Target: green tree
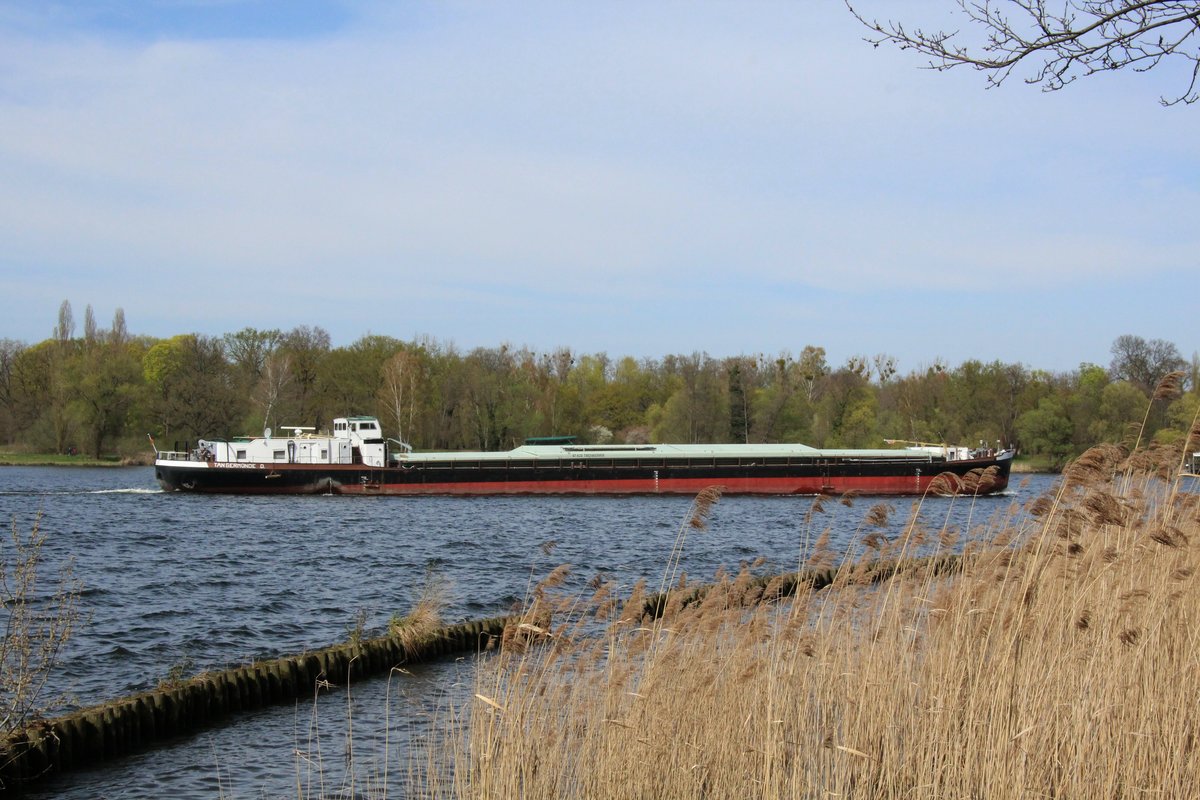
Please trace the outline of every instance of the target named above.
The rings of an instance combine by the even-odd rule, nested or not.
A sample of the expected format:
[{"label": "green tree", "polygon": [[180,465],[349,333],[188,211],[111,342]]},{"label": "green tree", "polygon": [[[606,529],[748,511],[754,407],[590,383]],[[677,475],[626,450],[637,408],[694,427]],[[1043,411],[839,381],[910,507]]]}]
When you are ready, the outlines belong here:
[{"label": "green tree", "polygon": [[878,446],[880,438],[877,431],[876,398],[875,393],[865,392],[857,395],[847,406],[838,425],[836,436],[838,443],[846,447],[859,448]]},{"label": "green tree", "polygon": [[141,371],[138,359],[130,343],[94,338],[72,362],[73,408],[87,442],[88,448],[94,458],[100,459],[106,446],[118,439],[124,432],[129,415],[137,399],[141,383]]},{"label": "green tree", "polygon": [[498,348],[476,348],[463,360],[464,422],[469,445],[484,450],[504,450],[520,444],[527,434],[528,412],[532,405],[532,393],[528,384],[523,384],[519,379],[516,355],[507,344]]},{"label": "green tree", "polygon": [[52,344],[49,350],[49,375],[48,388],[42,418],[53,432],[54,452],[65,453],[74,436],[73,421],[70,414],[71,388],[68,372],[70,362],[79,350],[79,343],[74,337],[75,325],[70,302],[64,300],[60,307]]},{"label": "green tree", "polygon": [[665,381],[657,363],[651,359],[635,360],[629,356],[618,361],[613,380],[609,388],[610,398],[606,405],[610,412],[608,423],[614,431],[621,431],[623,440],[637,443],[649,441],[650,435],[647,414],[651,407],[666,400]]},{"label": "green tree", "polygon": [[1200,420],[1200,393],[1185,393],[1170,404],[1167,413],[1168,426],[1156,433],[1156,441],[1168,443],[1178,442],[1190,452],[1200,451],[1200,429],[1196,428]]},{"label": "green tree", "polygon": [[396,439],[411,443],[419,407],[419,387],[425,384],[428,369],[421,348],[404,348],[395,353],[383,363],[380,369],[381,381],[379,400],[387,410],[396,427]]},{"label": "green tree", "polygon": [[1065,463],[1073,451],[1071,441],[1073,426],[1061,401],[1054,397],[1045,397],[1039,401],[1037,407],[1022,414],[1017,421],[1021,449],[1032,454],[1049,456],[1057,466]]},{"label": "green tree", "polygon": [[814,432],[819,446],[834,447],[856,447],[880,439],[876,427],[876,400],[873,390],[861,369],[855,369],[859,364],[848,362],[847,366],[832,373],[824,380],[820,400],[817,406],[817,421]]},{"label": "green tree", "polygon": [[264,360],[262,370],[250,394],[251,406],[256,416],[251,422],[251,429],[255,430],[261,427],[280,428],[279,407],[293,380],[292,357],[290,353],[276,349],[267,355]]},{"label": "green tree", "polygon": [[14,355],[11,369],[9,389],[12,397],[11,414],[15,430],[14,437],[20,436],[26,444],[39,450],[53,452],[58,451],[55,433],[46,410],[49,406],[58,342],[54,340],[46,340],[37,344],[22,348]]},{"label": "green tree", "polygon": [[277,329],[260,330],[248,327],[234,333],[227,333],[222,337],[226,359],[231,363],[233,383],[238,396],[247,409],[247,418],[242,421],[246,430],[259,430],[265,425],[276,425],[278,421],[270,416],[278,400],[282,380],[286,383],[286,370],[280,371],[281,364],[287,362],[286,356],[281,360],[275,356],[283,334]]},{"label": "green tree", "polygon": [[333,349],[321,362],[318,385],[327,417],[357,414],[378,414],[377,401],[383,386],[383,368],[385,363],[404,348],[399,340],[386,336],[370,335],[359,339],[348,347]]},{"label": "green tree", "polygon": [[590,427],[599,426],[612,431],[619,425],[613,420],[612,395],[609,391],[609,374],[611,367],[611,361],[605,352],[586,354],[577,357],[567,379],[572,390],[569,395],[577,410],[577,416],[573,421],[576,426],[574,433],[585,434]]},{"label": "green tree", "polygon": [[174,407],[177,403],[175,397],[175,386],[179,382],[184,366],[184,353],[185,341],[190,337],[183,335],[179,335],[167,340],[156,343],[147,350],[142,361],[143,377],[151,393],[150,408],[156,429],[166,436],[174,435],[175,422]]},{"label": "green tree", "polygon": [[689,356],[668,356],[663,363],[665,369],[672,377],[676,387],[662,406],[652,435],[655,441],[678,443],[719,442],[728,441],[728,399],[725,382],[720,374],[720,364],[704,353],[694,353]]},{"label": "green tree", "polygon": [[253,385],[261,376],[268,358],[282,340],[282,333],[278,329],[258,330],[250,326],[234,333],[227,333],[222,337],[227,358],[241,375],[246,385]]},{"label": "green tree", "polygon": [[1116,441],[1107,434],[1097,436],[1097,429],[1103,392],[1110,382],[1109,374],[1104,368],[1094,364],[1082,363],[1072,379],[1067,406],[1074,428],[1072,442],[1077,451],[1102,441]]},{"label": "green tree", "polygon": [[568,432],[580,432],[584,428],[578,394],[569,384],[576,358],[570,349],[564,347],[524,361],[521,368],[527,373],[526,379],[535,389],[533,430],[542,435],[559,435]]},{"label": "green tree", "polygon": [[428,354],[428,381],[420,399],[424,409],[421,415],[420,432],[415,437],[425,448],[458,448],[471,446],[471,439],[465,400],[466,377],[462,358],[452,345],[443,346],[431,340],[421,345]]},{"label": "green tree", "polygon": [[1089,430],[1090,434],[1089,439],[1092,444],[1103,441],[1116,443],[1123,442],[1133,443],[1136,437],[1135,427],[1139,426],[1143,418],[1148,398],[1138,387],[1127,381],[1119,380],[1107,384],[1101,391],[1100,402],[1095,411]]},{"label": "green tree", "polygon": [[298,326],[283,335],[275,351],[280,357],[278,364],[287,364],[282,370],[288,378],[278,382],[278,395],[273,412],[284,425],[306,425],[319,428],[341,410],[323,407],[320,377],[323,363],[331,353],[331,341],[328,333],[320,327]]},{"label": "green tree", "polygon": [[947,442],[952,433],[948,410],[950,399],[950,377],[943,365],[939,362],[892,381],[880,391],[880,405],[886,419],[896,421],[885,428],[887,438],[904,439],[912,441],[942,443]]},{"label": "green tree", "polygon": [[729,441],[743,443],[749,443],[752,415],[750,399],[753,393],[753,387],[747,385],[752,382],[747,373],[753,371],[753,364],[741,359],[731,359],[727,371],[729,407],[730,411],[729,426]]},{"label": "green tree", "polygon": [[16,440],[20,427],[18,422],[19,408],[19,393],[15,371],[20,355],[25,349],[24,343],[11,339],[0,339],[0,443],[11,444]]},{"label": "green tree", "polygon": [[236,433],[236,426],[245,413],[245,403],[238,397],[231,366],[225,357],[222,339],[191,334],[184,334],[154,345],[147,352],[143,360],[143,374],[151,393],[151,413],[164,436],[195,437],[228,437]]},{"label": "green tree", "polygon": [[811,437],[812,407],[808,399],[805,376],[801,374],[801,365],[793,359],[790,353],[783,352],[757,371],[767,378],[754,390],[752,436],[755,441],[768,442],[807,442]]},{"label": "green tree", "polygon": [[810,345],[804,347],[798,359],[798,376],[803,390],[809,403],[815,402],[822,380],[828,375],[830,370],[826,361],[826,352],[824,348]]}]

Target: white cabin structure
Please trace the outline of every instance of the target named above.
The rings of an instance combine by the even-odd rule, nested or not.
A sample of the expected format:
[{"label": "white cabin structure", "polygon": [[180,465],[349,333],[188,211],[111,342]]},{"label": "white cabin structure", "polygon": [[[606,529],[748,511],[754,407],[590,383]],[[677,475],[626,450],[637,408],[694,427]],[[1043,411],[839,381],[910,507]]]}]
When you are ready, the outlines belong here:
[{"label": "white cabin structure", "polygon": [[230,440],[201,439],[191,453],[178,455],[184,460],[196,460],[227,464],[359,464],[372,467],[386,467],[386,444],[378,419],[374,417],[356,416],[334,419],[332,433],[315,433],[312,428],[300,426],[288,426],[283,429],[289,432],[281,436],[273,434],[270,428],[265,430],[262,437],[236,437]]}]

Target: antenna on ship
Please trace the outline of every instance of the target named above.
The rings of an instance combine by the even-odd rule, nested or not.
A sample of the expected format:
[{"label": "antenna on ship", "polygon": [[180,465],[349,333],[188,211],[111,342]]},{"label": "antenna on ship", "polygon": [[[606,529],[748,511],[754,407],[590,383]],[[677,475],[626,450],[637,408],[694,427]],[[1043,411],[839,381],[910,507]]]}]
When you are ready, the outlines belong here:
[{"label": "antenna on ship", "polygon": [[284,427],[293,431],[293,437],[301,437],[304,431],[313,431],[317,428],[310,426],[286,426]]},{"label": "antenna on ship", "polygon": [[893,439],[886,439],[885,437],[884,442],[890,445],[899,444],[904,444],[908,445],[912,448],[922,449],[927,451],[931,449],[940,449],[944,455],[948,458],[953,450],[945,443],[924,442],[911,440]]}]

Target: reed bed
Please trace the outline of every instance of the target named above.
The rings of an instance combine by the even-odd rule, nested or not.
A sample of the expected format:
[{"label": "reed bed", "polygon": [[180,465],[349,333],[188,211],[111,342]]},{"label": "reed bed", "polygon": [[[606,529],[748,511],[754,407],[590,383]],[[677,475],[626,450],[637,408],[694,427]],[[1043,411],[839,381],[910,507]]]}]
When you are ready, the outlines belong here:
[{"label": "reed bed", "polygon": [[[1200,723],[1200,499],[1177,480],[1179,450],[1099,446],[1069,468],[1055,493],[970,533],[966,549],[952,530],[923,530],[917,523],[918,502],[903,534],[887,542],[868,528],[886,523],[888,508],[870,509],[857,552],[838,557],[836,582],[818,591],[802,585],[786,599],[742,573],[723,575],[702,595],[688,589],[676,556],[690,536],[702,536],[707,509],[718,493],[699,498],[681,527],[661,587],[676,587],[657,615],[648,614],[644,586],[618,600],[611,585],[595,582],[588,597],[558,594],[562,571],[535,587],[522,624],[510,628],[497,652],[480,659],[473,696],[444,713],[431,745],[409,769],[408,795],[435,798],[824,798],[1191,797],[1200,783],[1196,749]],[[929,559],[880,583],[865,580],[874,559],[940,554],[951,548],[963,554],[956,573],[934,572]],[[837,510],[817,501],[803,524],[811,545],[797,555],[798,565],[832,563],[821,546],[821,519]]]}]

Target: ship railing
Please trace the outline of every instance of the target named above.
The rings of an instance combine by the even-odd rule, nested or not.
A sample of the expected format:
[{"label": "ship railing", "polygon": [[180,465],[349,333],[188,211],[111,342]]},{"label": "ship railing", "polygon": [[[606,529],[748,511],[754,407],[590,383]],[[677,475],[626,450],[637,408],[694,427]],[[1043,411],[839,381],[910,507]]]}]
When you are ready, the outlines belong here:
[{"label": "ship railing", "polygon": [[1183,469],[1183,475],[1188,476],[1195,476],[1200,477],[1200,452],[1194,452],[1186,458]]},{"label": "ship railing", "polygon": [[157,452],[156,457],[159,460],[174,461],[185,461],[192,460],[191,456],[188,452],[178,451],[167,451],[161,450]]}]

